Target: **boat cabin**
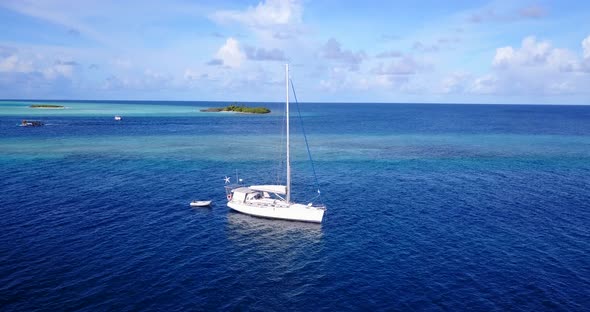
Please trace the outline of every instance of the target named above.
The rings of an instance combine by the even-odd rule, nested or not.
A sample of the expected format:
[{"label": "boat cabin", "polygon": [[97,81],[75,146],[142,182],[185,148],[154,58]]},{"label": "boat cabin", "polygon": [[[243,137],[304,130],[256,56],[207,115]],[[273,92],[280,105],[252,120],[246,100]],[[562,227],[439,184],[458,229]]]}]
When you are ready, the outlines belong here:
[{"label": "boat cabin", "polygon": [[284,200],[280,195],[284,195],[286,192],[286,187],[281,185],[257,185],[257,186],[230,188],[227,189],[228,201],[239,202],[243,202],[255,200],[261,200],[266,199],[273,200],[277,199]]}]

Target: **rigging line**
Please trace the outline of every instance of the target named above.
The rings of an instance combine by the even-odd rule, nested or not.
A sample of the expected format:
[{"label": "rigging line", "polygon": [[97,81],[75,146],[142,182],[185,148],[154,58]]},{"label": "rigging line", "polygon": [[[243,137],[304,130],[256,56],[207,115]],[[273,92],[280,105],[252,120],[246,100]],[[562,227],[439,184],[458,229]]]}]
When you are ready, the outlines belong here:
[{"label": "rigging line", "polygon": [[312,170],[314,175],[315,183],[315,187],[316,185],[318,195],[316,196],[320,198],[320,203],[324,203],[323,202],[321,198],[321,192],[319,187],[319,183],[317,177],[313,160],[310,151],[306,134],[303,123],[303,120],[301,116],[300,109],[297,97],[295,90],[294,85],[291,79],[289,79],[293,93],[296,105],[303,134],[309,159],[311,163]]}]

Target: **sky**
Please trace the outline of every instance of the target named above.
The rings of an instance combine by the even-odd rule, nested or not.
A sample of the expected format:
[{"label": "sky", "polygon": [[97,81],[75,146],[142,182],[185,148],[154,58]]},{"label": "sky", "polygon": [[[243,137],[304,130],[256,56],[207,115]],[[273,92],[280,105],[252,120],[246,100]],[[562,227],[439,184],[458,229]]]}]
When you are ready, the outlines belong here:
[{"label": "sky", "polygon": [[0,0],[0,99],[15,99],[244,101],[284,101],[284,63],[290,63],[291,76],[301,102],[461,103],[554,104],[590,104],[590,1],[379,1],[375,0],[355,1],[323,0],[187,1],[35,0]]}]

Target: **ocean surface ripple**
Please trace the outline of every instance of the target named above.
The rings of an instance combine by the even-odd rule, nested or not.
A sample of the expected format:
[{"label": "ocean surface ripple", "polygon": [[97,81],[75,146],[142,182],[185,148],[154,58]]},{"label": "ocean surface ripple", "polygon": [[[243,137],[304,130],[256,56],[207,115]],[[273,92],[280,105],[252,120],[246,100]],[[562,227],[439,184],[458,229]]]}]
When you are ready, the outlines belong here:
[{"label": "ocean surface ripple", "polygon": [[[40,128],[17,127],[19,120],[30,116],[0,115],[0,306],[3,311],[56,310],[292,310],[311,311],[368,310],[478,310],[495,311],[588,310],[590,302],[590,107],[561,106],[461,105],[302,104],[302,108],[323,196],[328,209],[323,225],[259,219],[229,211],[224,202],[223,177],[238,174],[248,182],[273,182],[282,152],[279,148],[281,125],[280,105],[272,106],[274,112],[269,116],[202,114],[187,115],[189,108],[176,109],[181,115],[124,116],[121,122],[91,113],[34,115],[48,125]],[[313,200],[313,184],[301,142],[295,142],[294,181],[295,197],[303,201]],[[189,208],[192,199],[214,199],[213,208]],[[156,109],[171,105],[191,105],[161,102]]]}]

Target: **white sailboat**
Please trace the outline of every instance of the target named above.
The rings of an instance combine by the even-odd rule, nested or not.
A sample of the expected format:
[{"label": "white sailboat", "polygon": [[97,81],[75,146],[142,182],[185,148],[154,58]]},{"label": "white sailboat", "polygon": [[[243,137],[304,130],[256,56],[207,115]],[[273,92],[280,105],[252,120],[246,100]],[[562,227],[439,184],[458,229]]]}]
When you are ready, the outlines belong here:
[{"label": "white sailboat", "polygon": [[[226,192],[228,201],[227,206],[235,211],[254,216],[267,218],[309,222],[321,223],[326,209],[325,205],[317,205],[312,203],[304,204],[296,203],[291,201],[291,177],[290,154],[289,105],[289,69],[287,63],[286,68],[286,175],[286,185],[258,185],[244,186],[238,185],[230,186],[226,186]],[[226,177],[226,183],[229,183],[229,178]]]}]

